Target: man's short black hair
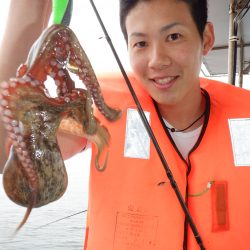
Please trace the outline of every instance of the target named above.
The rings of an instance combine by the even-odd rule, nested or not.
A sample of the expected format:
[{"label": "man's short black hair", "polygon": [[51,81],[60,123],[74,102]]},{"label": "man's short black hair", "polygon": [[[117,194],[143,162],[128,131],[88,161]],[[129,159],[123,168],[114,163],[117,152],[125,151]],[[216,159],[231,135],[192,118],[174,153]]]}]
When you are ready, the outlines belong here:
[{"label": "man's short black hair", "polygon": [[[206,23],[207,23],[208,10],[207,9],[207,0],[175,0],[184,2],[189,6],[191,14],[201,37],[202,38]],[[126,18],[130,11],[131,10],[140,2],[149,2],[153,0],[120,0],[120,23],[121,29],[126,40],[126,42],[128,38],[127,35],[126,25],[125,27]]]}]

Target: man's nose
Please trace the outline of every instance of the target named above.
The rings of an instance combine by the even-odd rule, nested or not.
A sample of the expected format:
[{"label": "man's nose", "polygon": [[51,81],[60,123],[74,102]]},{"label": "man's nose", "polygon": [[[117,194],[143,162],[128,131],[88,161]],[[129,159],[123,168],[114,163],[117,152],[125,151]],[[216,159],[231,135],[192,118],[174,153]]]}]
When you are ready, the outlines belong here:
[{"label": "man's nose", "polygon": [[150,55],[149,62],[148,66],[153,69],[157,70],[161,70],[170,66],[172,61],[168,50],[165,45],[159,44],[154,44],[156,45],[152,46]]}]

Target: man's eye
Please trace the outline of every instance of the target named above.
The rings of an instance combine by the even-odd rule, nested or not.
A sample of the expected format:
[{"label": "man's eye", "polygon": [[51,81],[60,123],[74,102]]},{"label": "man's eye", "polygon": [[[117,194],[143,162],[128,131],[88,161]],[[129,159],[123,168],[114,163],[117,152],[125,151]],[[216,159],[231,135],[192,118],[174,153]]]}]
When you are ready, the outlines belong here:
[{"label": "man's eye", "polygon": [[136,43],[135,43],[134,47],[142,48],[146,46],[146,42],[145,41],[141,41]]},{"label": "man's eye", "polygon": [[180,38],[181,36],[181,34],[177,33],[172,33],[174,34],[170,34],[167,38],[168,41],[174,41]]}]

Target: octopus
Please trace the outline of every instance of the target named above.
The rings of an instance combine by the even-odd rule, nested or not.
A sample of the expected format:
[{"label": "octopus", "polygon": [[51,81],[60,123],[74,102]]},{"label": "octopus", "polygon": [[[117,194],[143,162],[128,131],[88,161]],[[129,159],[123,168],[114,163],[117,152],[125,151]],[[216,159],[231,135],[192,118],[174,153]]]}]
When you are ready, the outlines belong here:
[{"label": "octopus", "polygon": [[[68,182],[67,173],[57,139],[57,134],[60,130],[82,136],[95,143],[98,149],[95,161],[96,169],[103,172],[106,167],[108,154],[104,157],[103,164],[99,163],[101,153],[108,144],[110,137],[108,131],[93,114],[93,103],[107,120],[114,121],[120,117],[120,110],[108,106],[105,102],[95,73],[87,56],[73,31],[68,27],[61,25],[52,25],[44,31],[31,48],[25,63],[20,66],[15,77],[0,84],[0,106],[3,122],[11,142],[9,157],[4,167],[3,176],[3,186],[8,197],[17,204],[26,207],[26,212],[21,222],[17,228],[16,232],[25,224],[33,208],[40,207],[58,199],[65,193]],[[56,96],[52,97],[46,87],[45,82],[49,77],[53,79],[56,87]],[[84,83],[83,88],[76,88],[75,83],[71,77],[71,73],[76,75]]]}]

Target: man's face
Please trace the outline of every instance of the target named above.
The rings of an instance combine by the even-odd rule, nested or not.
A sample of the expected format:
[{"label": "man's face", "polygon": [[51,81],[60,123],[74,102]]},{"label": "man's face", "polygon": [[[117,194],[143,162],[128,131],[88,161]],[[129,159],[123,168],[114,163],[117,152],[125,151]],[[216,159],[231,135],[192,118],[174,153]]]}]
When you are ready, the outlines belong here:
[{"label": "man's face", "polygon": [[208,35],[206,34],[202,40],[190,12],[189,6],[185,3],[181,1],[171,0],[153,0],[139,2],[130,12],[126,20],[126,25],[128,36],[128,48],[131,65],[136,77],[151,96],[160,105],[170,105],[183,104],[195,98],[195,93],[200,92],[199,83],[199,75],[202,56],[207,53],[211,46],[207,46],[209,35],[213,30],[208,28]]}]

